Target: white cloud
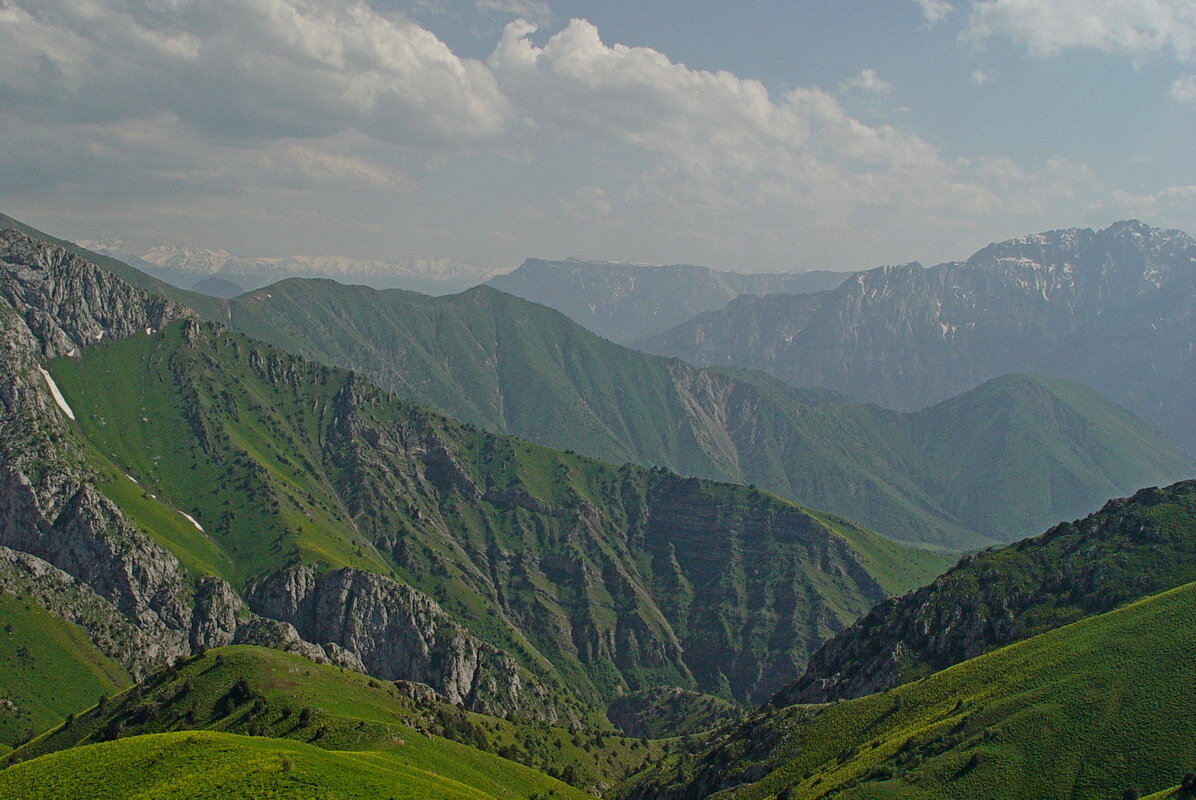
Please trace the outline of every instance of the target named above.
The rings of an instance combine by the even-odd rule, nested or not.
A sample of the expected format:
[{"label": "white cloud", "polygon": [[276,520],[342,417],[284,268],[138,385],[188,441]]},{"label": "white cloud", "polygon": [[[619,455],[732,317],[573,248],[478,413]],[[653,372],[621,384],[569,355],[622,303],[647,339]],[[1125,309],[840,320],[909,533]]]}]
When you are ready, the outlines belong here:
[{"label": "white cloud", "polygon": [[1169,94],[1174,99],[1186,103],[1196,103],[1196,75],[1185,75],[1176,79],[1171,85]]},{"label": "white cloud", "polygon": [[1190,221],[1196,213],[1196,185],[1176,185],[1151,193],[1132,192],[1118,189],[1109,192],[1088,208],[1086,213],[1123,218],[1134,217],[1149,220],[1152,224],[1171,225],[1181,228],[1190,227]]},{"label": "white cloud", "polygon": [[978,42],[993,36],[1004,35],[1024,45],[1037,55],[1046,56],[1071,47],[1095,48],[1107,52],[1137,53],[1170,51],[1181,60],[1191,59],[1196,53],[1196,4],[1189,0],[986,0],[974,4],[963,38]]},{"label": "white cloud", "polygon": [[130,119],[165,111],[214,136],[238,138],[267,137],[319,137],[355,129],[387,142],[467,140],[496,134],[506,126],[508,109],[488,70],[478,61],[459,58],[433,34],[413,23],[378,14],[362,2],[318,2],[314,0],[210,0],[168,3],[145,0],[43,0],[0,5],[0,104],[22,108],[28,117],[46,120],[95,121]]},{"label": "white cloud", "polygon": [[693,70],[654,50],[603,43],[594,25],[575,19],[540,47],[527,37],[535,28],[525,23],[511,23],[488,61],[505,93],[537,127],[552,126],[552,135],[612,139],[652,155],[651,161],[627,194],[628,202],[681,211],[688,215],[738,213],[779,204],[814,215],[850,216],[858,205],[876,206],[899,203],[908,208],[936,206],[971,209],[989,202],[984,189],[962,182],[933,146],[911,133],[889,125],[869,126],[849,116],[831,94],[818,89],[798,88],[775,100],[761,83],[728,73]]},{"label": "white cloud", "polygon": [[953,9],[952,3],[941,0],[917,0],[918,3],[927,22],[932,25],[944,19]]},{"label": "white cloud", "polygon": [[[496,263],[529,255],[529,241],[619,241],[625,258],[703,260],[769,246],[776,263],[799,245],[807,260],[825,257],[840,265],[869,238],[891,244],[896,234],[914,242],[928,227],[942,235],[994,215],[1023,217],[1085,206],[1106,191],[1085,166],[1060,160],[1030,167],[1007,160],[952,160],[905,126],[856,120],[831,92],[806,86],[775,96],[760,82],[727,72],[691,69],[652,49],[604,43],[592,23],[575,19],[549,37],[532,41],[533,22],[510,22],[485,63],[460,57],[429,31],[399,16],[346,0],[0,0],[0,199],[46,210],[69,205],[103,221],[125,219],[106,230],[147,239],[155,225],[196,236],[232,230],[242,251],[278,250],[281,238],[311,250],[333,241],[382,250],[417,239],[440,249],[472,238],[474,250],[451,252],[455,258]],[[459,0],[475,10],[537,18],[552,12],[538,0]],[[882,95],[892,87],[868,68],[841,87]],[[477,165],[478,186],[459,176]]]},{"label": "white cloud", "polygon": [[977,86],[981,86],[992,81],[992,75],[984,70],[977,69],[972,72],[972,80]]},{"label": "white cloud", "polygon": [[842,84],[841,89],[848,90],[852,89],[879,94],[887,94],[892,91],[893,85],[879,77],[875,69],[867,68],[862,70],[852,78]]}]

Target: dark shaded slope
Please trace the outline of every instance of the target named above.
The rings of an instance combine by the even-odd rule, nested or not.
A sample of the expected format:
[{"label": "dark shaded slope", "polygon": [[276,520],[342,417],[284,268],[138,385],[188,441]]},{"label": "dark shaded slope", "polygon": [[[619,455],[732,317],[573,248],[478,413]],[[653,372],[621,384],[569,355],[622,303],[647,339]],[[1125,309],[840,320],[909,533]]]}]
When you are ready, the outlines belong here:
[{"label": "dark shaded slope", "polygon": [[[146,294],[56,247],[8,233],[3,273],[5,331],[20,340],[5,357],[29,350],[8,374],[4,396],[40,404],[23,411],[3,440],[6,519],[22,520],[0,530],[5,544],[46,558],[85,580],[155,634],[172,653],[270,631],[278,637],[361,667],[382,677],[425,681],[455,701],[492,712],[555,719],[579,713],[576,701],[604,701],[624,690],[673,683],[751,698],[761,697],[798,670],[813,647],[886,594],[921,582],[939,571],[943,561],[746,488],[600,462],[480,431],[397,400],[352,373],[315,365],[191,316],[191,311]],[[44,363],[74,412],[71,421],[48,398]],[[33,347],[62,358],[42,363]],[[72,463],[59,478],[55,459]],[[271,628],[266,619],[295,626]]]},{"label": "dark shaded slope", "polygon": [[822,706],[797,706],[760,712],[683,758],[669,759],[647,774],[624,796],[656,800],[698,800],[709,797],[755,800],[823,798],[921,800],[983,797],[995,800],[1100,800],[1161,790],[1176,784],[1196,760],[1196,718],[1184,712],[1196,687],[1190,657],[1196,642],[1196,585],[1191,583],[984,655],[888,692]]}]

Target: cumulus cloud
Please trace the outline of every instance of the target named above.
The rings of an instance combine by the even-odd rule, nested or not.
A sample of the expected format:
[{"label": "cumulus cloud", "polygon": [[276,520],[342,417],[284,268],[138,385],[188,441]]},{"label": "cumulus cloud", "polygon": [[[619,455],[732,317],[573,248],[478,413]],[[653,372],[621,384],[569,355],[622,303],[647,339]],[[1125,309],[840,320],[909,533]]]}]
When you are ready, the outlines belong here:
[{"label": "cumulus cloud", "polygon": [[465,140],[492,135],[504,129],[509,111],[488,70],[478,61],[460,58],[426,28],[377,13],[363,3],[322,3],[311,0],[102,0],[46,0],[36,3],[0,5],[0,104],[22,108],[26,116],[53,121],[113,121],[166,111],[215,137],[320,137],[355,129],[386,142]]},{"label": "cumulus cloud", "polygon": [[1191,59],[1196,53],[1196,4],[1188,0],[985,0],[974,5],[963,35],[966,40],[979,41],[995,36],[1006,36],[1024,45],[1037,55],[1050,55],[1067,48],[1086,47],[1109,52],[1137,53],[1169,51],[1182,60]]},{"label": "cumulus cloud", "polygon": [[953,9],[952,4],[943,0],[916,0],[927,22],[932,25],[944,19]]},{"label": "cumulus cloud", "polygon": [[1163,224],[1173,224],[1179,227],[1185,227],[1196,212],[1196,185],[1178,185],[1167,187],[1154,193],[1141,193],[1115,189],[1090,206],[1087,212],[1120,217],[1134,217],[1156,220]]},{"label": "cumulus cloud", "polygon": [[1174,99],[1186,103],[1196,103],[1196,75],[1185,75],[1176,79],[1171,85],[1169,94]]},{"label": "cumulus cloud", "polygon": [[856,205],[906,204],[910,207],[945,204],[971,208],[988,202],[984,190],[961,181],[933,146],[913,134],[890,125],[869,126],[851,117],[831,94],[815,88],[799,88],[774,99],[760,82],[731,74],[690,69],[649,48],[604,44],[592,23],[575,19],[539,47],[528,38],[535,28],[528,23],[511,23],[488,61],[504,92],[536,126],[551,126],[557,135],[614,139],[649,152],[655,157],[628,195],[639,202],[695,210],[740,210],[778,203],[820,214],[849,215]]},{"label": "cumulus cloud", "polygon": [[843,84],[841,88],[845,90],[857,90],[879,94],[889,94],[893,88],[892,84],[880,78],[876,70],[871,68],[865,68]]},{"label": "cumulus cloud", "polygon": [[[621,240],[692,247],[688,259],[719,245],[738,253],[746,240],[790,243],[813,230],[837,260],[842,243],[862,241],[860,225],[875,225],[878,242],[894,231],[949,226],[985,215],[1035,213],[1029,203],[1074,202],[1095,188],[1083,166],[1060,162],[1030,169],[1011,162],[952,160],[905,126],[861,122],[829,90],[803,86],[775,96],[760,82],[723,71],[693,70],[652,49],[605,43],[592,23],[574,19],[547,38],[532,37],[536,22],[509,22],[486,61],[460,57],[430,31],[397,14],[346,0],[0,0],[0,182],[6,198],[35,198],[48,210],[68,195],[76,206],[115,220],[120,203],[144,232],[154,219],[184,230],[201,218],[245,231],[242,247],[277,249],[248,239],[271,223],[294,237],[339,236],[356,246],[356,236],[413,236],[437,243],[474,235],[524,257],[516,230],[619,231]],[[448,225],[453,214],[471,214],[469,190],[437,181],[435,172],[455,170],[472,158],[492,187],[527,179],[521,172],[540,169],[540,178],[512,187],[524,197],[502,207],[503,220],[477,218],[443,236],[419,233]],[[477,11],[543,20],[552,10],[540,0],[461,0]],[[867,68],[839,88],[884,95],[892,86]],[[608,159],[601,168],[573,169],[582,154]],[[924,1],[927,20],[941,19],[950,5]],[[412,218],[398,234],[388,222],[401,214]],[[359,224],[328,227],[331,219],[351,219],[364,216]],[[556,173],[543,164],[559,158]],[[319,215],[322,227],[303,221]]]}]

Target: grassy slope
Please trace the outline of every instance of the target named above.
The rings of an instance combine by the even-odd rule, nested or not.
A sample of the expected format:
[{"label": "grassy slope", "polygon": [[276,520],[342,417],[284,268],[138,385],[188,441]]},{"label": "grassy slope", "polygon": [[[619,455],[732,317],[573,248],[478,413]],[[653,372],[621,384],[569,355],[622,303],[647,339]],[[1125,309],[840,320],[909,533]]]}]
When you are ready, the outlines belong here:
[{"label": "grassy slope", "polygon": [[[785,656],[774,668],[799,671],[812,641],[824,639],[881,597],[865,586],[873,579],[883,592],[899,592],[923,583],[947,566],[948,558],[897,545],[842,521],[831,524],[754,490],[679,478],[663,472],[621,468],[513,439],[492,436],[393,400],[359,382],[353,416],[361,428],[346,439],[337,432],[348,413],[349,374],[306,363],[213,327],[189,345],[180,322],[157,333],[94,346],[79,360],[59,359],[49,366],[74,409],[107,494],[198,574],[218,574],[239,585],[254,576],[300,562],[361,568],[406,580],[431,595],[481,637],[514,654],[536,672],[555,668],[568,684],[605,701],[623,691],[670,683],[743,694],[760,682],[784,677],[761,669],[757,659]],[[676,637],[699,658],[738,650],[737,663],[682,667],[676,661],[615,665],[611,656],[581,657],[574,635],[580,628],[596,640],[630,623],[637,632],[631,645]],[[854,548],[872,578],[826,569],[801,551],[828,534]],[[426,455],[443,449],[453,467]],[[513,564],[509,553],[529,553],[533,558]],[[746,565],[738,564],[748,541],[752,552]],[[200,521],[202,532],[185,520],[181,511]],[[696,550],[697,535],[715,537]],[[667,511],[679,520],[653,522]],[[659,510],[645,520],[643,505]]]},{"label": "grassy slope", "polygon": [[391,798],[395,800],[484,800],[488,798],[582,798],[590,796],[517,765],[460,748],[446,748],[434,765],[414,754],[410,757],[401,752],[333,752],[300,742],[208,732],[186,732],[140,736],[59,752],[0,771],[0,793],[13,800],[70,797],[78,800],[161,797],[194,800],[223,800],[228,797],[315,800]]},{"label": "grassy slope", "polygon": [[[327,407],[338,386],[320,382],[314,370],[301,398],[244,367],[245,349],[208,353],[211,358],[229,357],[223,368],[189,370],[186,380],[176,380],[176,370],[184,370],[176,356],[183,351],[179,324],[154,336],[134,337],[110,346],[91,349],[85,360],[58,360],[52,367],[56,382],[77,407],[79,423],[94,451],[136,481],[110,471],[102,489],[148,531],[170,546],[183,563],[202,574],[217,574],[237,584],[252,576],[299,560],[393,572],[355,530],[354,523],[314,467],[321,461],[319,415],[304,414],[303,402]],[[208,454],[188,421],[188,400],[216,413],[226,428],[211,435],[223,452]],[[222,401],[237,407],[237,413],[225,414],[210,405]],[[202,533],[169,506],[193,516],[204,529]]]},{"label": "grassy slope", "polygon": [[59,723],[66,715],[91,705],[101,695],[127,687],[132,682],[124,670],[97,650],[82,629],[46,611],[34,603],[18,597],[0,595],[0,749],[6,750],[31,735]]},{"label": "grassy slope", "polygon": [[[1190,655],[1196,644],[1196,584],[1189,584],[1102,615],[1090,618],[985,655],[889,692],[823,707],[796,706],[759,717],[737,733],[707,763],[735,764],[754,743],[775,742],[766,756],[768,776],[726,794],[741,800],[771,798],[788,788],[790,798],[952,798],[965,797],[1093,800],[1118,796],[1128,787],[1152,792],[1175,784],[1196,760],[1196,719],[1187,711],[1196,686]],[[697,761],[692,759],[681,770],[692,776]]]},{"label": "grassy slope", "polygon": [[[463,420],[607,460],[666,466],[684,474],[754,484],[804,504],[833,511],[900,540],[947,549],[970,549],[1031,534],[1058,521],[1094,510],[1105,497],[1125,494],[1142,485],[1167,483],[1194,473],[1192,461],[1093,394],[1073,404],[1077,388],[1058,382],[1036,385],[1070,397],[1037,398],[1004,381],[912,417],[828,398],[825,393],[796,390],[751,371],[710,370],[703,373],[602,340],[554,311],[484,287],[446,298],[341,285],[327,280],[288,280],[229,302],[175,289],[115,260],[59,242],[145,290],[189,304],[210,320],[226,321],[249,334],[320,362],[359,370],[388,390]],[[709,389],[707,377],[683,388],[677,370],[712,378],[727,405],[694,402],[687,393]],[[49,241],[59,241],[0,214],[0,225],[12,225]],[[1028,408],[1009,408],[1012,396],[1028,400]]]},{"label": "grassy slope", "polygon": [[1196,481],[1184,481],[1168,487],[1143,489],[1128,499],[1111,501],[1098,513],[1055,527],[1043,535],[967,557],[927,586],[879,605],[826,645],[812,658],[808,673],[781,694],[774,703],[860,696],[890,685],[913,681],[984,652],[1196,580]]},{"label": "grassy slope", "polygon": [[[1096,509],[1081,498],[1118,496],[1127,493],[1127,480],[1136,475],[1156,475],[1145,484],[1163,483],[1196,475],[1190,462],[1164,445],[1158,436],[1130,414],[1081,385],[1064,380],[1031,375],[1011,375],[991,380],[969,393],[912,415],[914,435],[933,470],[931,494],[941,498],[945,507],[985,534],[1007,541],[1004,532],[1040,529],[1044,522],[1071,519]],[[1008,502],[1013,495],[1022,498],[1021,504]],[[969,437],[961,447],[960,431]]]},{"label": "grassy slope", "polygon": [[630,694],[616,699],[608,708],[608,716],[619,729],[631,735],[658,738],[678,737],[703,733],[741,715],[741,708],[720,698],[671,687],[660,687]]},{"label": "grassy slope", "polygon": [[26,759],[115,738],[188,730],[203,730],[281,738],[312,744],[327,750],[382,753],[401,763],[457,780],[464,780],[499,796],[494,786],[526,784],[529,791],[551,788],[553,782],[494,754],[501,753],[540,772],[566,777],[582,788],[614,783],[663,755],[662,745],[598,732],[572,731],[544,726],[523,726],[501,719],[466,713],[446,703],[426,700],[416,703],[391,684],[331,666],[318,665],[297,656],[263,648],[240,646],[216,649],[153,678],[138,688],[79,715],[71,724],[49,732],[16,754]]}]

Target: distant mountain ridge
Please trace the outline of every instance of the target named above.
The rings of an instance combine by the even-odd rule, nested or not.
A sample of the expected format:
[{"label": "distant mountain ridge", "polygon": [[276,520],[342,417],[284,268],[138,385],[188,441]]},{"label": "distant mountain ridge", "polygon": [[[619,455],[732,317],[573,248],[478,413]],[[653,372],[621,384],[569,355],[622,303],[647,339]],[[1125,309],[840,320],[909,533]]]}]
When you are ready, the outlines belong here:
[{"label": "distant mountain ridge", "polygon": [[[621,348],[588,332],[559,313],[485,286],[444,298],[309,279],[291,279],[228,301],[179,290],[106,256],[92,256],[111,271],[151,292],[176,299],[255,338],[325,364],[358,370],[386,389],[470,423],[608,460],[665,466],[695,476],[754,483],[780,495],[857,520],[897,539],[962,550],[1015,539],[1096,509],[1105,498],[1128,493],[1142,484],[1170,482],[1193,474],[1192,462],[1128,415],[1090,392],[1029,376],[1001,381],[914,416],[851,403],[830,393],[794,389],[759,373],[703,369]],[[62,243],[70,251],[88,254],[76,245]]]},{"label": "distant mountain ridge", "polygon": [[799,273],[738,273],[691,265],[641,265],[570,258],[558,261],[529,258],[515,271],[490,278],[486,283],[510,294],[554,308],[590,330],[613,341],[623,343],[667,329],[705,311],[720,309],[737,296],[814,292],[834,288],[852,273],[819,271]]},{"label": "distant mountain ridge", "polygon": [[290,280],[239,297],[226,305],[229,324],[248,335],[321,362],[355,369],[390,391],[468,422],[605,459],[666,466],[684,474],[755,484],[780,495],[851,518],[898,539],[962,550],[1012,540],[1097,508],[1106,499],[1147,483],[1169,482],[1192,474],[1192,462],[1126,413],[1079,386],[1030,376],[1006,377],[915,415],[852,403],[831,393],[794,389],[760,373],[696,368],[682,362],[648,355],[600,339],[557,312],[484,286],[441,299],[397,291],[380,292],[323,281]]},{"label": "distant mountain ridge", "polygon": [[917,264],[882,267],[857,274],[835,290],[816,294],[737,298],[724,309],[699,316],[664,333],[639,340],[636,346],[703,365],[734,365],[763,370],[794,385],[831,388],[856,399],[899,409],[922,408],[1000,374],[1027,371],[1083,382],[1160,428],[1191,452],[1196,450],[1196,242],[1182,231],[1157,229],[1131,219],[1100,230],[1073,228],[1020,237],[983,248],[966,261],[924,268]]}]

